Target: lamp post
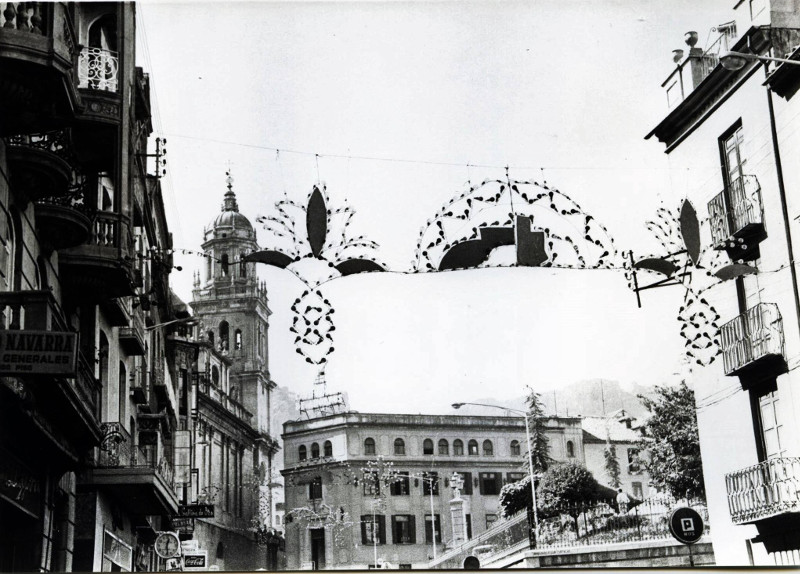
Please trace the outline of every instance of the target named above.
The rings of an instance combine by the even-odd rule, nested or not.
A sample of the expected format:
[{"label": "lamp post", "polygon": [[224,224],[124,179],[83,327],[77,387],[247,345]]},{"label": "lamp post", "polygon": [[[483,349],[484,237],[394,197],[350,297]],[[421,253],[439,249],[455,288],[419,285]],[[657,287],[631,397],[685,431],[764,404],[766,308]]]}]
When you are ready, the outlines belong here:
[{"label": "lamp post", "polygon": [[529,427],[529,421],[527,412],[511,408],[488,404],[467,402],[452,403],[452,407],[456,410],[465,405],[470,405],[487,407],[499,409],[515,413],[520,414],[524,417],[528,447],[529,469],[533,511],[534,516],[535,536],[536,543],[538,546],[539,534],[539,527],[536,496],[533,467],[532,452],[532,446]]},{"label": "lamp post", "polygon": [[800,60],[793,60],[780,58],[776,58],[747,53],[731,51],[726,51],[720,55],[719,61],[725,69],[733,71],[743,68],[747,60],[770,61],[784,63],[794,65],[800,65]]}]

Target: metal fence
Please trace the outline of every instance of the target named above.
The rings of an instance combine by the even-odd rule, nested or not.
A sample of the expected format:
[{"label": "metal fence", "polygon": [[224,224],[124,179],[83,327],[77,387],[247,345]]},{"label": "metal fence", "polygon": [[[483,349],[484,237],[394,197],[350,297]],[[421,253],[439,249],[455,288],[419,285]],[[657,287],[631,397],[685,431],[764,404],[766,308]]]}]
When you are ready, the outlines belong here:
[{"label": "metal fence", "polygon": [[677,501],[669,497],[659,495],[641,502],[633,502],[629,508],[618,508],[614,501],[560,507],[557,512],[539,520],[539,532],[537,549],[598,545],[670,538],[669,519],[674,508],[681,506],[690,506],[700,513],[704,521],[704,535],[709,532],[708,513],[704,501]]}]

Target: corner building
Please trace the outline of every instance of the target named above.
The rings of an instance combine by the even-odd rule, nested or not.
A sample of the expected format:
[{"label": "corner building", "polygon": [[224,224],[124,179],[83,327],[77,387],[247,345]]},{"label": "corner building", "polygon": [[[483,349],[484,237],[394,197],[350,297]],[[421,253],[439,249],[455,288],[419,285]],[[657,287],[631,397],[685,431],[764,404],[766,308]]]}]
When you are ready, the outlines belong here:
[{"label": "corner building", "polygon": [[719,284],[703,294],[721,315],[718,339],[723,354],[708,367],[694,367],[693,382],[699,405],[698,419],[704,476],[717,566],[800,564],[800,370],[800,298],[797,274],[800,209],[800,66],[745,58],[735,66],[723,66],[720,57],[726,50],[800,61],[800,3],[795,0],[739,0],[730,15],[720,15],[727,23],[716,28],[718,36],[705,50],[692,45],[663,84],[670,111],[647,136],[664,142],[673,174],[688,174],[675,185],[676,203],[688,196],[702,220],[701,243],[720,251],[728,263],[743,262],[757,271]]}]

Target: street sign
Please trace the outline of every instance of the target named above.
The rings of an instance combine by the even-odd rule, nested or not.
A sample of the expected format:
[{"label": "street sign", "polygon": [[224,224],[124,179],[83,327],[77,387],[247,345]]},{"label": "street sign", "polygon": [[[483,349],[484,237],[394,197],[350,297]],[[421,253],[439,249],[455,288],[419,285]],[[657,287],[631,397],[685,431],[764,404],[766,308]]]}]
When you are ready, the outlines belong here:
[{"label": "street sign", "polygon": [[214,518],[214,504],[191,504],[189,505],[179,505],[178,516],[182,518]]},{"label": "street sign", "polygon": [[77,363],[77,333],[50,331],[14,330],[3,330],[0,334],[0,375],[41,374],[58,375],[74,377],[76,373]]},{"label": "street sign", "polygon": [[191,518],[173,517],[171,520],[173,530],[174,530],[180,534],[193,534],[195,527],[195,519]]},{"label": "street sign", "polygon": [[674,510],[671,515],[669,521],[669,526],[671,534],[680,542],[684,544],[694,544],[702,537],[704,530],[704,525],[703,520],[699,513],[693,509],[686,507],[679,507]]},{"label": "street sign", "polygon": [[206,570],[208,562],[207,558],[208,550],[197,550],[199,551],[184,552],[183,558],[185,571],[195,571]]}]

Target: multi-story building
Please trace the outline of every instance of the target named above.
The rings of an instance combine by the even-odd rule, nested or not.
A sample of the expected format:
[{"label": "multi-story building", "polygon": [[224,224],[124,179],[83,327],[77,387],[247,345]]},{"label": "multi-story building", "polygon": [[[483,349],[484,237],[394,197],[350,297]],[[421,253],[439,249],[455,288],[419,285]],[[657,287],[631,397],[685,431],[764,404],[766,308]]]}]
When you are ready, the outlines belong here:
[{"label": "multi-story building", "polygon": [[[376,414],[350,412],[284,423],[284,468],[286,507],[285,521],[287,564],[288,568],[366,568],[380,561],[401,567],[422,567],[448,542],[454,540],[450,506],[450,480],[455,472],[462,477],[467,536],[481,534],[501,517],[498,494],[503,485],[526,477],[522,461],[527,450],[524,420],[518,417]],[[573,460],[586,462],[580,418],[552,417],[545,422],[551,457],[557,461]]]},{"label": "multi-story building", "polygon": [[204,281],[196,278],[191,306],[199,323],[199,338],[202,342],[198,363],[196,447],[194,454],[195,468],[199,468],[198,497],[216,503],[216,516],[212,519],[199,520],[195,536],[202,546],[209,549],[209,561],[223,569],[251,569],[259,567],[275,567],[276,556],[257,544],[253,529],[270,527],[272,459],[278,449],[278,443],[270,434],[270,393],[276,384],[269,377],[267,341],[270,313],[265,285],[256,276],[255,264],[241,261],[245,254],[258,250],[255,231],[247,217],[239,212],[232,179],[229,175],[221,212],[206,230],[202,246],[207,264]]},{"label": "multi-story building", "polygon": [[[698,422],[708,507],[713,528],[714,551],[718,565],[775,564],[798,563],[800,554],[800,394],[797,390],[800,349],[800,300],[797,277],[798,218],[800,214],[800,165],[795,159],[800,151],[800,96],[800,66],[758,59],[754,56],[800,60],[800,4],[795,0],[739,0],[728,23],[717,28],[721,36],[706,50],[695,47],[697,32],[687,34],[688,54],[676,54],[677,66],[664,85],[670,110],[647,137],[656,136],[665,146],[673,172],[682,174],[675,193],[692,201],[703,220],[701,235],[703,247],[713,246],[731,263],[747,264],[753,272],[719,284],[703,294],[721,316],[717,340],[721,348],[721,359],[704,368],[694,367],[693,381],[698,402]],[[755,57],[721,58],[727,49]]]},{"label": "multi-story building", "polygon": [[157,178],[147,174],[148,140],[151,130],[148,76],[135,66],[135,6],[131,3],[29,3],[7,3],[0,32],[0,322],[4,343],[0,391],[0,570],[154,570],[160,566],[151,549],[156,531],[169,527],[169,517],[177,512],[182,490],[172,465],[185,420],[178,404],[174,373],[167,360],[163,324],[174,319],[168,283],[171,244]]}]

